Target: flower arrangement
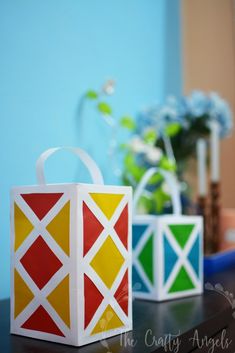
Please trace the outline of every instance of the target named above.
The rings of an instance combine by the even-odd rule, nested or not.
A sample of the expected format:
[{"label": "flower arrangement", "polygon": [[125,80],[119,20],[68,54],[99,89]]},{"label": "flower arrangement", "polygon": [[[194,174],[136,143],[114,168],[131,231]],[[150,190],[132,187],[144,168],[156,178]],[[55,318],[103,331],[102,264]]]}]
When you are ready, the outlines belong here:
[{"label": "flower arrangement", "polygon": [[[148,168],[155,166],[177,174],[180,181],[180,185],[182,197],[183,209],[187,208],[188,200],[186,196],[186,185],[183,179],[183,175],[187,167],[188,160],[195,156],[197,140],[202,137],[207,138],[209,137],[211,121],[215,120],[219,123],[221,139],[227,136],[231,133],[233,126],[232,115],[228,103],[220,97],[217,93],[213,92],[206,94],[201,91],[194,91],[187,96],[177,98],[174,96],[168,96],[164,104],[156,104],[143,110],[137,115],[135,119],[128,115],[124,115],[118,119],[113,114],[113,110],[105,97],[112,95],[115,90],[115,84],[114,80],[108,80],[99,91],[91,90],[87,91],[83,98],[94,102],[98,111],[112,130],[110,145],[108,153],[113,166],[114,174],[120,176],[123,184],[128,185],[132,185],[134,189]],[[167,186],[162,178],[161,174],[156,174],[149,182],[148,189],[141,198],[139,207],[141,212],[152,213],[156,214],[171,211],[171,205],[170,196]],[[121,144],[118,149],[117,136],[117,131],[124,128],[129,131],[130,135],[129,141]],[[116,160],[116,155],[119,149],[123,154],[123,165],[122,170],[112,163]]]},{"label": "flower arrangement", "polygon": [[218,121],[220,128],[220,134],[221,138],[227,136],[231,131],[233,126],[231,112],[229,106],[226,101],[221,98],[217,93],[212,92],[207,95],[200,91],[193,91],[190,95],[177,99],[174,97],[168,97],[164,105],[157,105],[149,108],[141,112],[137,118],[137,129],[135,132],[142,137],[151,128],[159,135],[155,145],[163,147],[165,139],[169,137],[177,164],[191,157],[195,152],[195,142],[201,137],[208,137],[210,130],[210,122],[214,120]]},{"label": "flower arrangement", "polygon": [[[139,181],[146,170],[150,167],[157,166],[177,173],[180,181],[182,181],[188,160],[195,156],[197,140],[202,137],[207,138],[209,137],[211,121],[216,120],[219,124],[221,138],[228,136],[233,128],[232,116],[228,103],[217,94],[213,92],[208,94],[198,91],[194,91],[189,95],[178,99],[173,96],[167,98],[164,105],[155,105],[148,108],[139,113],[136,120],[130,121],[132,138],[125,146],[125,152],[123,178],[124,184],[130,184],[134,187]],[[150,183],[148,192],[142,198],[142,206],[148,213],[158,213],[166,210],[169,206],[169,195],[165,184],[159,175],[154,178]],[[186,184],[182,182],[181,185],[183,206],[187,206],[188,199],[185,195],[184,189]]]}]

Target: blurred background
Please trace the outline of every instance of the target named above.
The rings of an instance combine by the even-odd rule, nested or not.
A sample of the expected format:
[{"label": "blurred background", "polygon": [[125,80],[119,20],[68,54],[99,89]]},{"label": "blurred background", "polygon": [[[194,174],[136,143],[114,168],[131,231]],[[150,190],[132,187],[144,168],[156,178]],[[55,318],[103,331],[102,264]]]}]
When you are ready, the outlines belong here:
[{"label": "blurred background", "polygon": [[[35,162],[40,153],[52,146],[79,146],[86,149],[99,165],[108,184],[126,184],[136,187],[144,173],[150,166],[158,166],[178,176],[184,213],[198,213],[198,196],[205,198],[209,193],[210,174],[210,145],[211,123],[216,122],[219,128],[220,152],[219,174],[212,182],[220,183],[221,191],[222,237],[218,251],[235,246],[235,138],[233,132],[233,113],[235,109],[235,0],[121,0],[111,2],[107,0],[50,0],[46,1],[14,0],[0,0],[0,158],[1,173],[0,184],[0,299],[8,297],[10,289],[9,270],[10,259],[9,194],[10,188],[15,185],[31,185],[36,183]],[[75,157],[62,153],[52,157],[46,166],[47,182],[90,182],[87,172]],[[159,214],[171,212],[171,202],[168,188],[161,176],[156,174],[140,201],[139,212]],[[200,139],[206,147],[205,158],[206,180],[199,181],[198,169],[199,153],[197,147]]]}]

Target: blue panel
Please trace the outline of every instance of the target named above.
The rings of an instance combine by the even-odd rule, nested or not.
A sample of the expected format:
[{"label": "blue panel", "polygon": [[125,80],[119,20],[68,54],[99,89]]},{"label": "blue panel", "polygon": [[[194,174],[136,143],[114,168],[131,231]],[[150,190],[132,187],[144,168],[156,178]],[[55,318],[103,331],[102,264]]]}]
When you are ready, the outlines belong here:
[{"label": "blue panel", "polygon": [[194,270],[198,277],[199,275],[199,258],[200,248],[199,235],[198,235],[190,252],[188,256],[188,258]]},{"label": "blue panel", "polygon": [[135,249],[137,245],[143,234],[148,227],[150,225],[133,225],[132,231],[133,229],[132,239],[132,243],[133,249]]},{"label": "blue panel", "polygon": [[165,234],[164,236],[164,283],[166,282],[169,276],[172,271],[175,264],[178,258],[178,257],[174,250],[170,244]]},{"label": "blue panel", "polygon": [[146,286],[136,269],[135,266],[133,266],[132,271],[132,287],[135,292],[144,292],[149,293],[149,289]]}]

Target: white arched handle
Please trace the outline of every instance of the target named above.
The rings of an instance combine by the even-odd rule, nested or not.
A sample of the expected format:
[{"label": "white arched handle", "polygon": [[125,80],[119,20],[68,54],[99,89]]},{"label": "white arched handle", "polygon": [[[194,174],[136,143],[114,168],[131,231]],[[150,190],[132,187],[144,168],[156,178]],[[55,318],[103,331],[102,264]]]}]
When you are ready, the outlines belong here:
[{"label": "white arched handle", "polygon": [[180,197],[179,187],[176,180],[175,176],[168,172],[160,168],[155,167],[157,168],[151,168],[145,173],[136,189],[136,190],[133,197],[133,214],[137,213],[136,212],[136,209],[139,199],[147,185],[150,179],[155,173],[159,173],[163,176],[167,183],[170,189],[170,192],[172,201],[173,209],[173,213],[176,215],[180,215],[182,212]]},{"label": "white arched handle", "polygon": [[51,148],[42,153],[39,157],[36,163],[36,172],[37,180],[39,185],[45,185],[44,166],[45,161],[53,154],[58,151],[63,150],[67,150],[76,154],[87,168],[91,176],[93,183],[98,184],[104,184],[103,177],[100,170],[92,158],[83,150],[79,148],[69,147],[57,147],[55,148]]}]

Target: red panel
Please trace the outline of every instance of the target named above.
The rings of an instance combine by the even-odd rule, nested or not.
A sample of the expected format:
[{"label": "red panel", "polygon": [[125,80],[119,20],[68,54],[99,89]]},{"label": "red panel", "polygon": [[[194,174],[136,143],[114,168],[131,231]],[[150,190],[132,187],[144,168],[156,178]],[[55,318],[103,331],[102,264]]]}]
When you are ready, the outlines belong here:
[{"label": "red panel", "polygon": [[103,299],[103,295],[100,292],[95,285],[85,273],[84,277],[85,299],[85,323],[84,327],[86,328],[87,326],[90,322],[96,311],[101,303]]},{"label": "red panel", "polygon": [[125,247],[127,248],[128,232],[128,205],[126,205],[121,214],[119,218],[114,227],[115,230],[122,242]]},{"label": "red panel", "polygon": [[128,314],[128,272],[127,270],[115,294],[115,298],[127,316]]},{"label": "red panel", "polygon": [[52,319],[44,308],[40,305],[37,309],[21,327],[25,329],[27,329],[54,334],[60,336],[65,337],[64,335]]},{"label": "red panel", "polygon": [[61,268],[62,264],[44,240],[40,235],[34,242],[21,259],[20,261],[30,276],[37,285],[39,289],[42,289],[45,285],[56,272]]},{"label": "red panel", "polygon": [[40,220],[44,218],[44,217],[57,202],[63,194],[64,193],[34,193],[32,194],[21,194],[22,197],[28,205],[30,207]]},{"label": "red panel", "polygon": [[103,226],[92,212],[84,202],[83,203],[83,219],[84,249],[83,253],[85,257],[86,254],[93,245],[94,243],[97,239],[104,228]]}]

